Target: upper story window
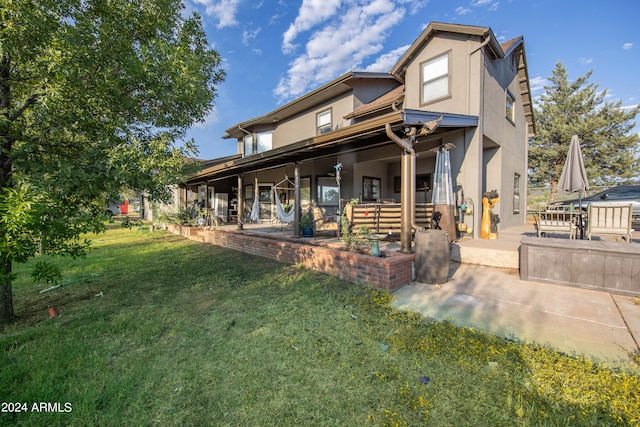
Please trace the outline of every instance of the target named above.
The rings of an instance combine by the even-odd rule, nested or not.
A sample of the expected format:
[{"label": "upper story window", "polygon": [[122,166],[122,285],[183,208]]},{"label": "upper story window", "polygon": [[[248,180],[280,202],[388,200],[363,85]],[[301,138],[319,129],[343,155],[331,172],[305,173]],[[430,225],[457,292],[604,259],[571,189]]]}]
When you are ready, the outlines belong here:
[{"label": "upper story window", "polygon": [[506,90],[506,103],[505,112],[506,118],[510,120],[513,123],[515,123],[515,98],[512,93],[508,90]]},{"label": "upper story window", "polygon": [[265,132],[263,133],[259,133],[257,136],[257,142],[256,153],[259,153],[273,149],[272,148],[272,132]]},{"label": "upper story window", "polygon": [[249,156],[253,154],[254,154],[253,134],[248,134],[244,136],[244,156]]},{"label": "upper story window", "polygon": [[323,134],[332,131],[331,109],[327,109],[317,114],[317,134]]},{"label": "upper story window", "polygon": [[450,67],[449,52],[422,63],[421,69],[422,83],[422,87],[421,104],[425,104],[443,98],[450,96]]},{"label": "upper story window", "polygon": [[245,135],[243,140],[244,146],[244,157],[267,151],[272,149],[272,132],[262,132],[264,133],[259,133],[254,136],[254,134],[249,134]]}]

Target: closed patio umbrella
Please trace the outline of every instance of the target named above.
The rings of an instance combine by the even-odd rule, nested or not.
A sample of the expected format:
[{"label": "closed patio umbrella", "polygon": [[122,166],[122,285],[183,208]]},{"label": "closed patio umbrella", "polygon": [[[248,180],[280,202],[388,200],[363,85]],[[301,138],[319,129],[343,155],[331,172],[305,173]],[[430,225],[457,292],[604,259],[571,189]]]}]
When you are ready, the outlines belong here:
[{"label": "closed patio umbrella", "polygon": [[432,196],[432,204],[450,205],[454,205],[455,202],[452,181],[452,175],[449,150],[445,148],[441,147],[436,154],[436,164],[434,176],[434,186]]},{"label": "closed patio umbrella", "polygon": [[[584,193],[589,189],[589,185],[581,151],[579,139],[577,135],[573,135],[566,160],[558,183],[560,189],[569,193],[579,192],[579,206],[581,212],[582,210],[582,205],[581,201]],[[582,234],[582,222],[580,226]]]},{"label": "closed patio umbrella", "polygon": [[[436,165],[434,175],[434,183],[432,195],[432,202],[434,205],[434,218],[431,225],[432,228],[438,228],[447,232],[449,241],[455,239],[456,234],[454,208],[455,202],[452,180],[452,174],[450,158],[450,153],[447,147],[440,147],[436,154]],[[435,212],[440,213],[439,219],[434,224]]]}]

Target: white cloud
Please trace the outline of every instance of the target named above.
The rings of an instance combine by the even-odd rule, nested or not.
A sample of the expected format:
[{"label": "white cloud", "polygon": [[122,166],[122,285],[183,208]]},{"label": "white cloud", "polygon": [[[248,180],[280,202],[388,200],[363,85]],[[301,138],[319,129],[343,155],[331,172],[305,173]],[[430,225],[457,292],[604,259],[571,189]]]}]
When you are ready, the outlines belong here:
[{"label": "white cloud", "polygon": [[624,111],[632,110],[637,108],[640,107],[640,104],[637,104],[633,105],[621,106],[620,109]]},{"label": "white cloud", "polygon": [[405,5],[409,7],[410,15],[414,15],[418,13],[421,9],[429,3],[429,0],[399,0],[399,4]]},{"label": "white cloud", "polygon": [[237,25],[236,15],[238,7],[239,0],[222,0],[218,1],[210,0],[192,0],[196,3],[205,6],[206,15],[213,16],[218,19],[217,29]]},{"label": "white cloud", "polygon": [[341,5],[341,0],[303,0],[302,4],[299,10],[298,15],[294,21],[283,35],[282,50],[286,53],[292,52],[295,48],[293,42],[299,33],[306,31],[312,28],[316,25],[326,20],[334,15]]},{"label": "white cloud", "polygon": [[591,58],[580,57],[579,60],[580,63],[583,64],[591,64],[593,61],[593,59]]},{"label": "white cloud", "polygon": [[203,119],[203,121],[195,123],[193,127],[200,129],[205,129],[211,125],[217,123],[220,119],[218,115],[218,112],[216,108],[212,108],[209,112],[207,116]]},{"label": "white cloud", "polygon": [[242,34],[242,43],[246,46],[248,46],[251,40],[257,37],[258,34],[260,33],[261,29],[259,26],[258,28],[252,31],[244,30]]},{"label": "white cloud", "polygon": [[633,47],[633,43],[624,43],[622,48],[625,50],[631,50]]},{"label": "white cloud", "polygon": [[531,79],[529,79],[530,86],[532,92],[544,91],[544,86],[548,84],[548,82],[545,78],[541,77],[538,76]]},{"label": "white cloud", "polygon": [[390,29],[402,20],[406,11],[403,7],[398,7],[393,0],[374,0],[360,6],[356,1],[348,0],[332,20],[312,34],[305,47],[305,52],[292,61],[286,75],[282,77],[273,92],[280,102],[287,101],[329,81],[348,71],[358,69],[364,59],[381,51]]},{"label": "white cloud", "polygon": [[406,51],[411,45],[405,45],[391,51],[380,56],[371,64],[364,69],[364,71],[375,72],[389,72],[399,59]]},{"label": "white cloud", "polygon": [[[482,7],[487,6],[487,10],[490,11],[497,11],[500,3],[499,1],[489,0],[474,0],[469,4],[473,7]],[[455,10],[457,11],[461,10],[465,11],[465,14],[469,12],[471,10],[460,7]]]},{"label": "white cloud", "polygon": [[457,15],[465,15],[471,12],[471,9],[466,8],[462,7],[457,7],[455,11]]}]

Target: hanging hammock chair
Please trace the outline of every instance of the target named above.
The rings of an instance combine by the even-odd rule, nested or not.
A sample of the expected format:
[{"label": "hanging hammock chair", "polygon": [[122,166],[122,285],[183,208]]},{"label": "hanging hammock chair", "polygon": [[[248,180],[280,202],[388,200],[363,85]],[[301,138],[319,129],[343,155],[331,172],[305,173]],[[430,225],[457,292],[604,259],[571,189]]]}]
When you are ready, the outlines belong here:
[{"label": "hanging hammock chair", "polygon": [[274,187],[274,193],[276,204],[276,214],[278,219],[282,222],[286,223],[290,223],[294,220],[295,212],[295,200],[288,213],[285,213],[283,206],[277,193],[277,189]]},{"label": "hanging hammock chair", "polygon": [[256,185],[255,187],[253,204],[250,215],[250,220],[255,223],[259,222],[260,217],[259,214],[259,201],[258,190],[258,186]]}]

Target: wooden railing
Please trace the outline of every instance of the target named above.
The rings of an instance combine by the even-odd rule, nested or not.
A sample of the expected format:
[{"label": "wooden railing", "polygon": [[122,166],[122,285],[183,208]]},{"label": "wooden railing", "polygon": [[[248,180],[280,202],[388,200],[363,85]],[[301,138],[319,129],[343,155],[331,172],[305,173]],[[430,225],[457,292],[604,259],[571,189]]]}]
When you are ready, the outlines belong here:
[{"label": "wooden railing", "polygon": [[[399,234],[401,230],[401,204],[397,203],[383,204],[371,203],[373,204],[362,204],[346,205],[345,212],[354,232],[359,227],[364,226],[368,227],[372,233],[381,234]],[[430,227],[434,209],[434,204],[416,204],[415,209],[415,224],[423,227]]]}]

